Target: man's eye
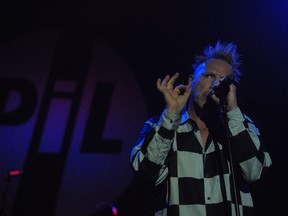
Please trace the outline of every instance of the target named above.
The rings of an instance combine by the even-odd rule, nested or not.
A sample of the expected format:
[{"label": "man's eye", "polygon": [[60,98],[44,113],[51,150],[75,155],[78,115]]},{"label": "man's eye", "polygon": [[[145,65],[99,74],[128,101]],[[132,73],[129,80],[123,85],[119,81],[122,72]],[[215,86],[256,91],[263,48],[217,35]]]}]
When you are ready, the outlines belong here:
[{"label": "man's eye", "polygon": [[212,78],[215,77],[211,74],[204,74],[204,77],[207,78]]}]

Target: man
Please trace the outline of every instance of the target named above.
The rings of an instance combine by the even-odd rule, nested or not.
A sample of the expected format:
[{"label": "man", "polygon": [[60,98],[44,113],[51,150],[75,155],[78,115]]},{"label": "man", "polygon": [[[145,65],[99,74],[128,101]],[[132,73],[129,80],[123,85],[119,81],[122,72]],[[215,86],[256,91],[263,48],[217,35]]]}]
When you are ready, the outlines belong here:
[{"label": "man", "polygon": [[[171,77],[167,75],[163,80],[157,79],[157,89],[163,94],[166,104],[166,108],[160,118],[153,118],[147,121],[135,146],[131,153],[131,164],[137,176],[153,183],[157,187],[161,188],[156,199],[159,205],[153,215],[186,216],[237,215],[242,216],[253,215],[253,203],[247,184],[256,181],[261,177],[263,170],[272,164],[270,157],[259,138],[260,134],[250,118],[243,114],[237,103],[236,90],[234,83],[226,82],[232,74],[234,81],[238,81],[240,73],[238,69],[239,65],[239,58],[236,45],[232,43],[222,43],[218,41],[215,46],[209,46],[204,50],[203,55],[197,57],[194,66],[194,74],[189,77],[187,85],[174,86],[179,74],[177,73]],[[227,90],[222,92],[225,86]]]}]

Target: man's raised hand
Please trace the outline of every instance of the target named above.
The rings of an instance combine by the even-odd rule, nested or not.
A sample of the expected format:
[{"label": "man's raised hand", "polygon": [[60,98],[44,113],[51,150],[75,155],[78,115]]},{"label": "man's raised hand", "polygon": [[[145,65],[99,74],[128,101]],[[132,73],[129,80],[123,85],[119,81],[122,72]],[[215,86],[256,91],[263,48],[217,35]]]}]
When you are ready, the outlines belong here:
[{"label": "man's raised hand", "polygon": [[166,102],[167,111],[171,113],[176,115],[180,115],[186,104],[189,98],[191,91],[191,82],[186,85],[181,84],[177,86],[174,89],[174,85],[176,81],[179,76],[179,73],[175,73],[171,78],[170,75],[166,75],[162,81],[159,77],[157,80],[157,89],[163,94],[165,102]]}]

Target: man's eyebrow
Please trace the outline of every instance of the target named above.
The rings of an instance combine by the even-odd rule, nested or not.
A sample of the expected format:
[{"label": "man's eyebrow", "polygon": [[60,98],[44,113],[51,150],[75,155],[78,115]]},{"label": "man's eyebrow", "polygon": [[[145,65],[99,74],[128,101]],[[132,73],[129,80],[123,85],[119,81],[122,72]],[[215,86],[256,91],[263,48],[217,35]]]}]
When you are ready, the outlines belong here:
[{"label": "man's eyebrow", "polygon": [[212,72],[208,71],[205,71],[201,74],[204,75],[210,75],[216,77],[216,74]]}]

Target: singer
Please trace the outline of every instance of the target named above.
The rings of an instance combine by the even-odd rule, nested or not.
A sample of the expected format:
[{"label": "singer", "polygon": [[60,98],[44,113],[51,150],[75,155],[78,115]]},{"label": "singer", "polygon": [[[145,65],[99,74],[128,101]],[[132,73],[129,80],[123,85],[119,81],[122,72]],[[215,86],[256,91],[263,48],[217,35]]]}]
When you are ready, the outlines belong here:
[{"label": "singer", "polygon": [[[178,72],[172,76],[167,75],[162,79],[158,79],[156,83],[157,88],[164,98],[166,107],[160,117],[153,117],[146,122],[136,143],[131,153],[130,158],[133,171],[139,179],[152,185],[154,189],[151,195],[155,202],[151,211],[153,215],[158,216],[227,216],[235,215],[248,216],[253,215],[253,201],[247,184],[259,180],[265,169],[271,166],[272,162],[268,153],[259,138],[260,134],[252,120],[245,115],[237,104],[236,87],[240,75],[239,66],[239,55],[237,51],[237,46],[233,43],[223,43],[219,41],[215,45],[205,48],[202,55],[196,57],[192,67],[193,71],[188,78],[188,83],[175,86],[176,79],[180,76]],[[226,103],[228,136],[225,132],[225,126],[223,122],[221,102],[224,98]]]}]

